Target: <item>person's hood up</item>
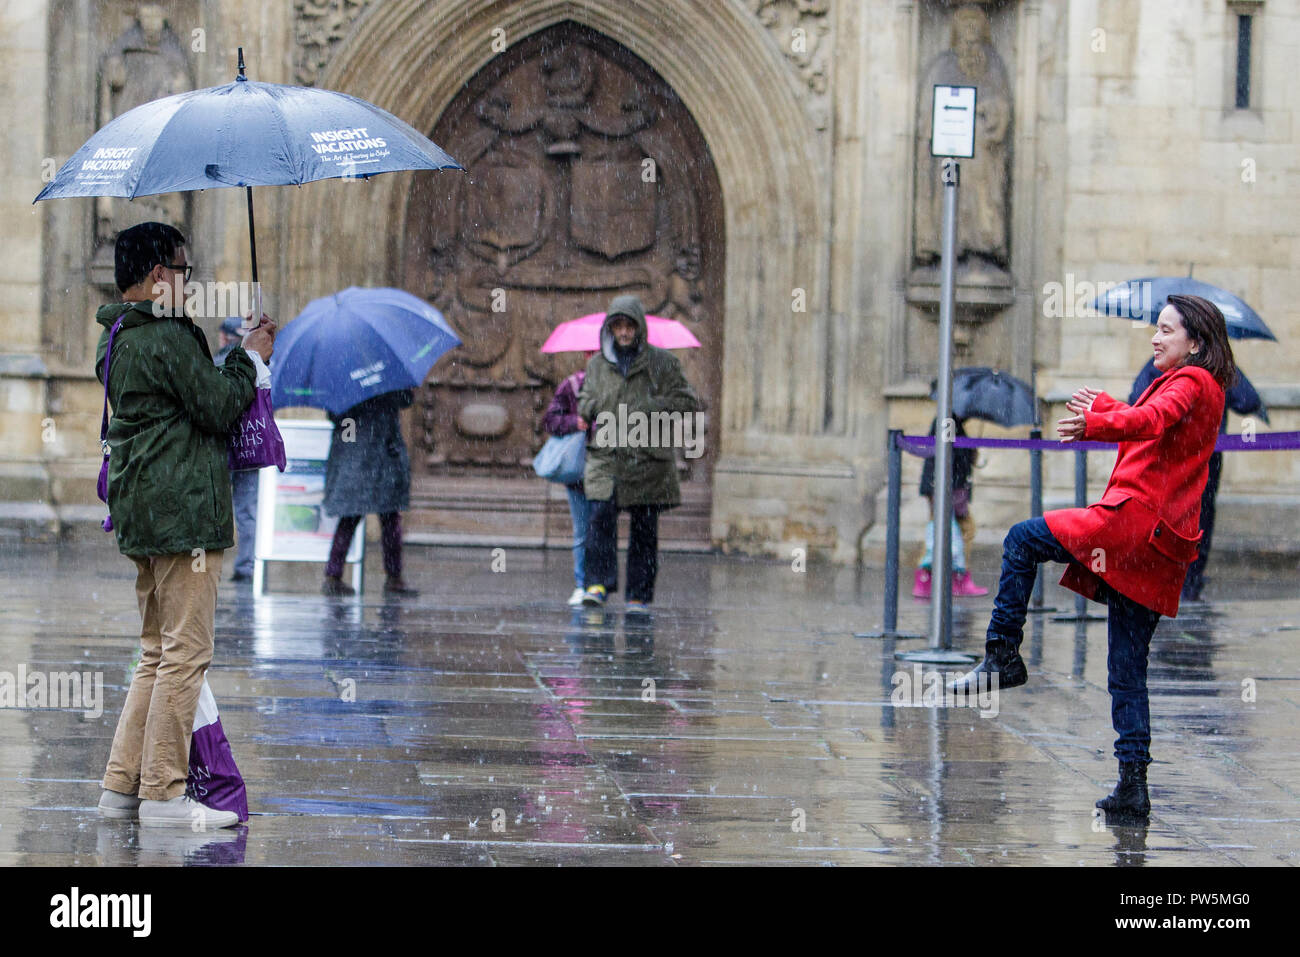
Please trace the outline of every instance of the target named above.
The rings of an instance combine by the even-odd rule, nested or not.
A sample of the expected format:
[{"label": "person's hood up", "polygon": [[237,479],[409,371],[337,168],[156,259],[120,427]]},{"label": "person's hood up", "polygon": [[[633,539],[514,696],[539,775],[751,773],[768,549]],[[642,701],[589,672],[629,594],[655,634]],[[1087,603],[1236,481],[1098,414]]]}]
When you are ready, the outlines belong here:
[{"label": "person's hood up", "polygon": [[614,351],[614,339],[610,326],[613,319],[618,316],[623,316],[632,320],[637,328],[637,336],[634,345],[638,353],[646,343],[648,338],[645,309],[639,298],[633,295],[621,295],[614,298],[610,304],[600,332],[601,353],[609,363],[617,365],[617,360]]},{"label": "person's hood up", "polygon": [[106,328],[110,329],[119,317],[123,316],[124,310],[128,310],[121,328],[126,329],[133,328],[156,320],[161,317],[155,315],[153,311],[154,303],[151,299],[128,304],[123,302],[109,303],[99,307],[95,316],[97,323]]}]

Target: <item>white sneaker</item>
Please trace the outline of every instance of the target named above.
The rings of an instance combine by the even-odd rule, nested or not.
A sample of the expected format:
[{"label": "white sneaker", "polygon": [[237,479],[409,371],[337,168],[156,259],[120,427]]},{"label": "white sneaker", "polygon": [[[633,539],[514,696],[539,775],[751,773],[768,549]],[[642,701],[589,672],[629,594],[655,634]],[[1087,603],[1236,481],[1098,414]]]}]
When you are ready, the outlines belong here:
[{"label": "white sneaker", "polygon": [[583,598],[585,592],[583,588],[577,586],[567,601],[568,606],[577,606],[582,604]]},{"label": "white sneaker", "polygon": [[103,817],[112,819],[133,820],[137,818],[141,800],[138,796],[119,793],[108,789],[103,789],[98,805],[99,814]]},{"label": "white sneaker", "polygon": [[139,822],[141,826],[174,827],[186,827],[195,832],[200,832],[235,826],[239,823],[238,815],[233,812],[215,810],[193,800],[186,794],[166,801],[142,800],[139,810]]}]

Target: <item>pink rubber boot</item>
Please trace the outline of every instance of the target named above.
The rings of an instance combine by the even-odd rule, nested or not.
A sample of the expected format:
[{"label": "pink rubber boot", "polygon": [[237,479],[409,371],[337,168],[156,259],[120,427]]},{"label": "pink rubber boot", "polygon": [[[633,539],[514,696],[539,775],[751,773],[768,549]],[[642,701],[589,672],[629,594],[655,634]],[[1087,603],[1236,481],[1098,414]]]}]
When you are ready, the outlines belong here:
[{"label": "pink rubber boot", "polygon": [[988,594],[989,590],[976,585],[971,578],[969,571],[953,574],[953,596],[983,596]]},{"label": "pink rubber boot", "polygon": [[921,599],[929,599],[931,596],[931,573],[929,569],[917,568],[915,574],[914,586],[912,592],[913,597]]}]

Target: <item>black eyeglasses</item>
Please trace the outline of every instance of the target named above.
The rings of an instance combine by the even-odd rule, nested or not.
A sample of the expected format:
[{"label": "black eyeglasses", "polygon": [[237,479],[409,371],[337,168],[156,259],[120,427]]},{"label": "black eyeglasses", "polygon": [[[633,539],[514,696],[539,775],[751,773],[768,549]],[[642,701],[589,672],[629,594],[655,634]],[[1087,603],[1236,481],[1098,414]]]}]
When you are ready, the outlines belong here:
[{"label": "black eyeglasses", "polygon": [[163,266],[183,274],[183,281],[187,283],[190,279],[194,268],[192,265],[185,265],[165,264],[164,262]]}]

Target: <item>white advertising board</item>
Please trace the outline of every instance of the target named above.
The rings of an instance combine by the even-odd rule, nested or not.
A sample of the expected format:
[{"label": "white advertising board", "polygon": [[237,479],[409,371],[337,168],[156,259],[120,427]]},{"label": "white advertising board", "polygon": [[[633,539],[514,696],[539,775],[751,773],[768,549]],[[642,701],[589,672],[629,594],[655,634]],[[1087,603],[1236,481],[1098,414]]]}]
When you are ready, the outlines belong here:
[{"label": "white advertising board", "polygon": [[[322,507],[326,467],[333,427],[329,421],[275,419],[284,442],[287,468],[283,473],[272,467],[260,470],[255,552],[254,594],[263,594],[264,561],[327,562],[338,518],[326,515]],[[365,522],[360,522],[344,560],[353,566],[353,587],[361,593],[361,572],[364,556]]]}]

